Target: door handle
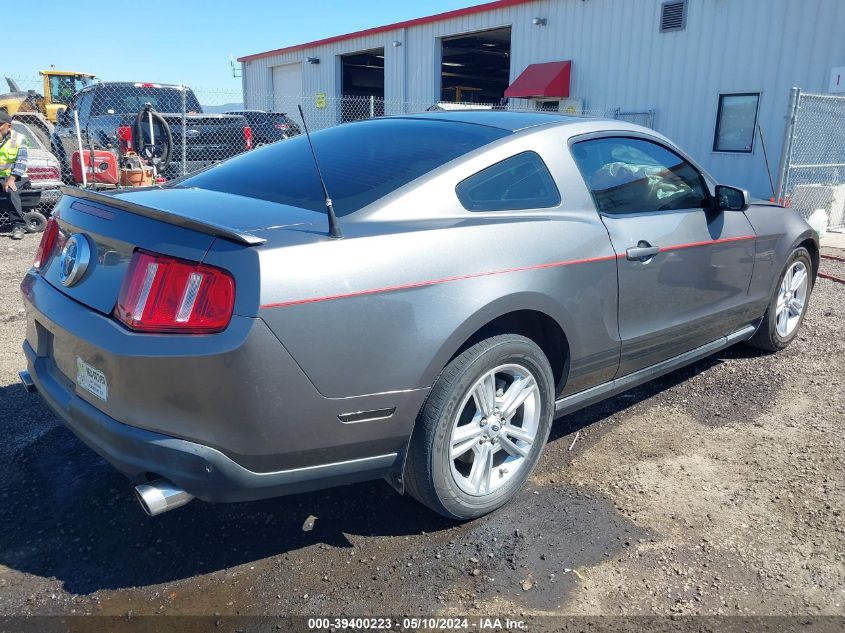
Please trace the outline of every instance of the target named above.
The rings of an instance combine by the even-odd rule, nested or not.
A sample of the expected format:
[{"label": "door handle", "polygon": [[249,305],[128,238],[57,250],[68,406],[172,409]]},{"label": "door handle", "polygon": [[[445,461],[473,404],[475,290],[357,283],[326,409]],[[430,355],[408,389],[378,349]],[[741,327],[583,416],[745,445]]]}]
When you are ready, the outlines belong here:
[{"label": "door handle", "polygon": [[626,250],[626,259],[633,261],[644,261],[659,253],[661,249],[659,246],[652,246],[646,241],[641,240],[636,247],[631,247]]}]

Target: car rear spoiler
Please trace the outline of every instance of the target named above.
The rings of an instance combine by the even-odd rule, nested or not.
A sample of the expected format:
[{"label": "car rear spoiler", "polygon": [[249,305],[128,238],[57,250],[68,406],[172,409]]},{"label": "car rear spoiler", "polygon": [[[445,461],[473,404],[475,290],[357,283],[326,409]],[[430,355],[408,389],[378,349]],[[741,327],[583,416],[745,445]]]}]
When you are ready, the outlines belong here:
[{"label": "car rear spoiler", "polygon": [[238,230],[213,223],[187,217],[174,213],[138,204],[121,198],[117,195],[120,191],[104,193],[64,185],[60,187],[62,194],[77,198],[80,198],[120,209],[138,215],[196,231],[202,233],[226,239],[249,246],[256,246],[264,243],[266,239]]}]

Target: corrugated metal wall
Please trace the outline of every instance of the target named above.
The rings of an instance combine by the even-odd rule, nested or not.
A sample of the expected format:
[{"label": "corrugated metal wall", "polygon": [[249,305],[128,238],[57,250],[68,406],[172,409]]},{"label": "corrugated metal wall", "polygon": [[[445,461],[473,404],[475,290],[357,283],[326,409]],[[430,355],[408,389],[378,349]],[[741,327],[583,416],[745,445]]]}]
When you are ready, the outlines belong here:
[{"label": "corrugated metal wall", "polygon": [[[728,154],[712,152],[719,93],[761,92],[758,121],[763,129],[772,172],[776,175],[789,90],[793,85],[812,92],[825,92],[832,66],[845,66],[845,38],[840,31],[845,23],[845,0],[689,0],[685,31],[659,33],[661,0],[540,0],[535,2],[367,36],[244,63],[245,103],[258,108],[272,92],[272,66],[317,57],[322,61],[317,65],[302,64],[305,99],[319,91],[335,97],[340,87],[339,55],[379,47],[385,49],[385,100],[432,104],[439,99],[440,37],[502,26],[512,26],[511,81],[530,63],[569,59],[573,61],[572,96],[583,100],[587,109],[655,110],[654,128],[677,141],[720,180],[749,188],[756,196],[771,196],[759,137],[755,139],[753,154]],[[532,17],[546,17],[548,26],[533,26]]]}]

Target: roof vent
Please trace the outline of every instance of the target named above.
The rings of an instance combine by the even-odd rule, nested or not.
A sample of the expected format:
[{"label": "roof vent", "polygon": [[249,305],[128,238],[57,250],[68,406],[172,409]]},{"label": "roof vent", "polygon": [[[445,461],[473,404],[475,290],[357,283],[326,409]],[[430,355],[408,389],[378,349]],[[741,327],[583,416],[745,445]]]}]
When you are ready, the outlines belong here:
[{"label": "roof vent", "polygon": [[684,30],[686,23],[686,0],[678,0],[674,1],[668,1],[663,3],[661,9],[661,13],[660,32],[675,31]]}]

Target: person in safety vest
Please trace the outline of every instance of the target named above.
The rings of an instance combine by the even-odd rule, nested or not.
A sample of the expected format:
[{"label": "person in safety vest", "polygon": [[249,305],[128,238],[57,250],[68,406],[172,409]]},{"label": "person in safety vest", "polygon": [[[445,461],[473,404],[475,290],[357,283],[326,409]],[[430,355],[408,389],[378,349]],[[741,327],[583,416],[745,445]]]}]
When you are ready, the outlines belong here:
[{"label": "person in safety vest", "polygon": [[8,198],[12,206],[12,219],[13,228],[12,239],[18,240],[23,238],[26,231],[26,222],[23,215],[22,206],[19,190],[27,184],[26,172],[28,156],[28,143],[25,137],[12,129],[12,117],[5,111],[0,111],[0,179],[3,196]]}]

